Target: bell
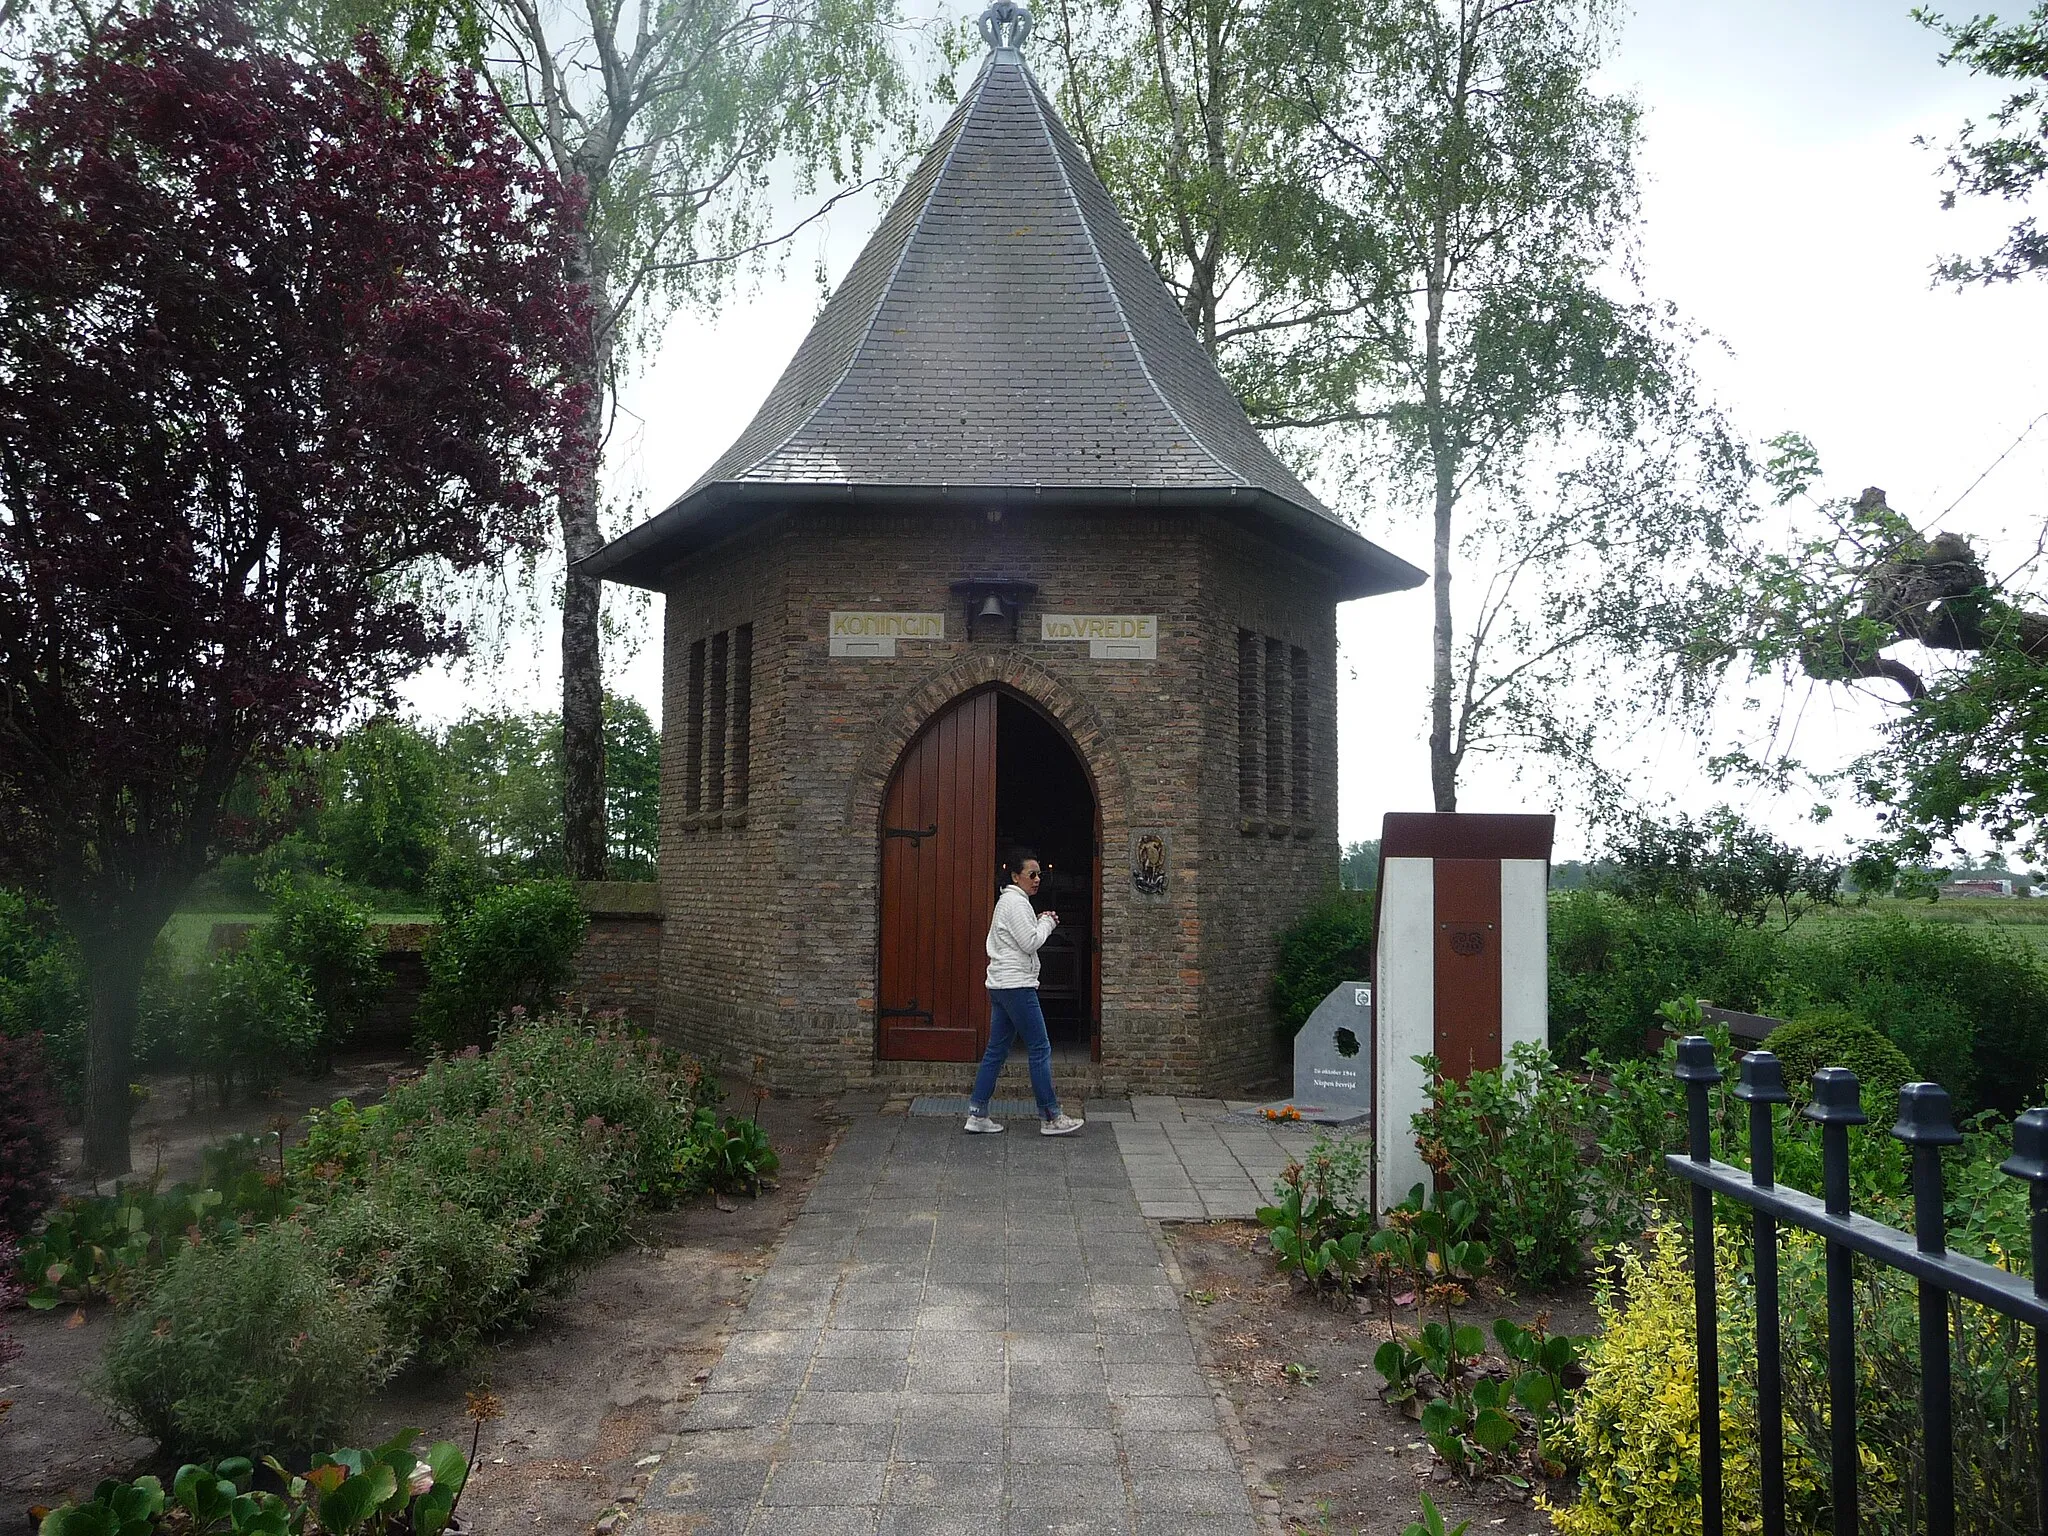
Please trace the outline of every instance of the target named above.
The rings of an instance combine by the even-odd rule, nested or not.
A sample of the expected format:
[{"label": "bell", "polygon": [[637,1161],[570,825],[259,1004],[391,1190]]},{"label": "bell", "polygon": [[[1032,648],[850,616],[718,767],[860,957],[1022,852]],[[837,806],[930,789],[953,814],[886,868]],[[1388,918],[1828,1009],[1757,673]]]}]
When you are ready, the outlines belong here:
[{"label": "bell", "polygon": [[976,618],[986,618],[1001,619],[1006,617],[1005,607],[1001,598],[992,592],[984,598],[976,614]]}]

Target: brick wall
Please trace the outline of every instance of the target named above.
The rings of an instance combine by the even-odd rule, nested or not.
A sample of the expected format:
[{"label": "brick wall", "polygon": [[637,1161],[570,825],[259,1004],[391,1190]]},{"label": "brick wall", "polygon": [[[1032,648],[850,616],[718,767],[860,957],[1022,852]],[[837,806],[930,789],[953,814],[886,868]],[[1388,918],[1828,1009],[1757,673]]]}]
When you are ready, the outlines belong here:
[{"label": "brick wall", "polygon": [[[1192,1091],[1234,1090],[1269,1070],[1277,1049],[1266,1002],[1275,934],[1335,878],[1334,589],[1319,571],[1217,517],[1009,509],[997,521],[972,506],[957,513],[785,513],[672,571],[665,623],[660,1020],[667,1032],[709,1058],[791,1088],[835,1087],[890,1078],[874,1057],[879,811],[895,761],[923,723],[961,694],[994,683],[1031,699],[1065,728],[1098,787],[1103,835],[1101,1087]],[[1240,628],[1273,637],[1308,680],[1308,806],[1270,818],[1239,814],[1237,637]],[[685,813],[691,647],[744,624],[752,626],[751,775],[746,803]],[[828,657],[826,615],[833,609],[948,612],[948,640],[900,643],[894,659]],[[1086,646],[1037,639],[1045,610],[1157,614],[1158,660],[1091,660]],[[985,632],[970,644],[948,588],[955,581],[999,578],[1036,582],[1014,645]],[[1132,833],[1142,827],[1166,834],[1168,890],[1153,898],[1134,891],[1130,874]]]}]

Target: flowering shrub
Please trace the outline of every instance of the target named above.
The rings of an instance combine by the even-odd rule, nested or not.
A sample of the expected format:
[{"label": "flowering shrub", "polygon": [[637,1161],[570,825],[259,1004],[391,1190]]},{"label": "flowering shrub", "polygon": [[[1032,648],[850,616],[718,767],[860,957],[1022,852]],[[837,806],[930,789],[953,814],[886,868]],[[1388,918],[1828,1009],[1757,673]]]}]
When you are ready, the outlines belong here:
[{"label": "flowering shrub", "polygon": [[121,1420],[177,1455],[299,1450],[339,1435],[363,1400],[403,1363],[403,1352],[386,1335],[371,1296],[335,1281],[313,1234],[297,1221],[279,1221],[233,1244],[184,1246],[166,1264],[156,1285],[124,1321],[110,1342],[96,1386]]}]

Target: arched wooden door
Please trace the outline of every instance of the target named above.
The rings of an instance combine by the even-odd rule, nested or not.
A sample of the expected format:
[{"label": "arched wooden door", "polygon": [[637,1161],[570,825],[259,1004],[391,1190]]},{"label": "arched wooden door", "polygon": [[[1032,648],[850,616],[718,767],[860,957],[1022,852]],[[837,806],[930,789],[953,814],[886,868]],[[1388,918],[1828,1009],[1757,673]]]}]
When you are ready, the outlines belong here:
[{"label": "arched wooden door", "polygon": [[985,1044],[988,1015],[983,941],[995,901],[996,761],[997,695],[986,690],[959,702],[931,722],[903,754],[885,800],[881,838],[878,1027],[880,1057],[895,1060],[972,1061]]}]

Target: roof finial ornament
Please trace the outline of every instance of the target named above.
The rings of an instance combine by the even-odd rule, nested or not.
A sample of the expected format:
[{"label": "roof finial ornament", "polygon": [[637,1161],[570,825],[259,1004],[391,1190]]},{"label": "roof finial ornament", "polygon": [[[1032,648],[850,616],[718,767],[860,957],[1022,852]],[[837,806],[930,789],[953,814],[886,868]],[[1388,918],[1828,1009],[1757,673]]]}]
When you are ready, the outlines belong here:
[{"label": "roof finial ornament", "polygon": [[992,50],[1020,49],[1031,31],[1032,19],[1029,9],[1013,0],[994,0],[979,17],[978,24],[982,36]]}]

